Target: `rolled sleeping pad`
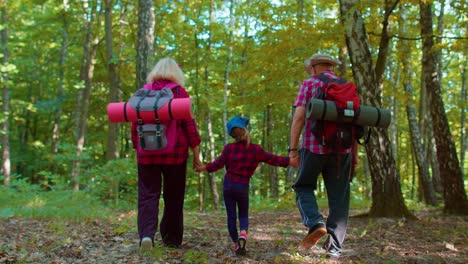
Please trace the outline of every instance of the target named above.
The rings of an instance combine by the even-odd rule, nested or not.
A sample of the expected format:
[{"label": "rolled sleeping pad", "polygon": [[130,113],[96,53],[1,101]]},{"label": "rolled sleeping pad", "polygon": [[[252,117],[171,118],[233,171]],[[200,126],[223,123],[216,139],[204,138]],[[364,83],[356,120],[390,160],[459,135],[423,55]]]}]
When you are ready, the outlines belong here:
[{"label": "rolled sleeping pad", "polygon": [[[157,110],[158,117],[161,121],[185,119],[192,119],[193,117],[191,99],[189,98],[177,98],[170,101]],[[114,103],[109,103],[107,107],[107,112],[110,122],[114,123],[131,122],[137,122],[138,120],[137,111],[131,107],[129,103],[125,102],[116,102]],[[143,121],[155,121],[155,115],[154,111],[140,111],[140,115]]]},{"label": "rolled sleeping pad", "polygon": [[[370,106],[361,105],[359,115],[355,123],[362,126],[372,126],[380,128],[387,128],[391,121],[391,115],[390,111]],[[306,113],[306,117],[314,120],[323,119],[329,121],[337,121],[337,113],[335,103],[332,101],[323,100],[319,99],[312,99],[307,103]],[[350,122],[354,119],[345,117],[344,122]]]}]

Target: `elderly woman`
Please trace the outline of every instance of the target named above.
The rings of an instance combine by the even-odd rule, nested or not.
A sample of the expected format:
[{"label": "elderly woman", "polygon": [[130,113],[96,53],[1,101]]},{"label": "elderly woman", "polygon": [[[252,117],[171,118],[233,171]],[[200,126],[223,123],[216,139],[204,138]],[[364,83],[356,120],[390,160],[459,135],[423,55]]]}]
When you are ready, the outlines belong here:
[{"label": "elderly woman", "polygon": [[[160,227],[161,240],[165,246],[178,248],[182,245],[183,233],[183,209],[186,181],[187,161],[189,154],[188,148],[192,149],[194,167],[201,164],[198,153],[198,146],[201,140],[194,119],[176,120],[176,141],[173,150],[167,153],[155,153],[151,151],[145,151],[138,147],[140,138],[138,132],[138,123],[132,123],[131,136],[133,146],[137,152],[138,180],[138,229],[141,250],[145,251],[153,248],[155,234],[157,230],[159,209],[159,199],[163,190],[164,209]],[[152,90],[160,90],[164,88],[171,88],[174,98],[189,98],[188,94],[184,88],[185,82],[183,72],[173,58],[162,58],[154,67],[147,77],[148,84],[143,87]]]}]

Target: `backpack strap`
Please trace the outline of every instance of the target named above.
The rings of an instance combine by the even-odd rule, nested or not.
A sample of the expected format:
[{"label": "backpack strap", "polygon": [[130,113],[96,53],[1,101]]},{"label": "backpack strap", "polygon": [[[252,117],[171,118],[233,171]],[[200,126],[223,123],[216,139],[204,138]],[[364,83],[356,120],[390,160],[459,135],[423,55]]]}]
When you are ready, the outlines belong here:
[{"label": "backpack strap", "polygon": [[368,129],[367,135],[364,140],[364,141],[361,142],[359,138],[356,138],[356,142],[357,141],[359,145],[363,145],[368,143],[370,139],[371,133],[371,127],[366,128]]},{"label": "backpack strap", "polygon": [[141,119],[140,110],[140,106],[141,102],[145,99],[150,92],[150,90],[147,90],[144,95],[144,96],[141,97],[137,104],[136,109],[138,121],[138,134],[140,141],[140,145],[144,150],[145,146],[145,143],[143,133],[143,125],[144,123],[142,117]]}]

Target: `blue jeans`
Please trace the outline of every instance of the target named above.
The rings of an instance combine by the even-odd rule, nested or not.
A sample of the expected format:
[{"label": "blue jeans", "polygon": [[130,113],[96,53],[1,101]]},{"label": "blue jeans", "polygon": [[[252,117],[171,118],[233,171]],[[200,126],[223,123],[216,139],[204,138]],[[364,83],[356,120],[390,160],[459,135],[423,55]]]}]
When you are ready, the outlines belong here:
[{"label": "blue jeans", "polygon": [[318,175],[322,173],[328,197],[329,215],[326,222],[326,226],[329,237],[325,245],[326,249],[332,247],[341,250],[346,232],[349,213],[350,193],[350,181],[351,153],[345,154],[315,154],[302,148],[300,155],[301,155],[301,164],[298,170],[296,182],[293,186],[296,193],[296,202],[302,218],[303,224],[310,229],[318,223],[324,222],[323,217],[320,213],[314,191],[316,191]]},{"label": "blue jeans", "polygon": [[230,236],[233,242],[237,242],[238,238],[237,221],[237,208],[238,212],[239,224],[240,230],[248,230],[248,226],[249,224],[248,220],[249,198],[249,184],[245,184],[232,182],[225,179],[224,182],[223,192],[224,194],[224,200],[227,213],[227,225]]}]

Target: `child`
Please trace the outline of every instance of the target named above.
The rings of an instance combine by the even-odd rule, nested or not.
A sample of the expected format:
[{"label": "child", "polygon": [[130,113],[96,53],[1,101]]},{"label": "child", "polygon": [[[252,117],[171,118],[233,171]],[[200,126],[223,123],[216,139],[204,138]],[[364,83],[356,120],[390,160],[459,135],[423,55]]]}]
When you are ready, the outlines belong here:
[{"label": "child", "polygon": [[[278,156],[264,151],[260,145],[250,143],[250,137],[247,128],[250,119],[236,116],[227,122],[228,133],[235,139],[234,143],[227,144],[224,148],[221,155],[214,161],[203,166],[195,167],[200,172],[204,171],[213,172],[218,170],[225,166],[226,170],[223,189],[225,206],[226,206],[228,231],[233,242],[236,255],[246,255],[246,248],[248,225],[249,189],[249,181],[258,166],[259,162],[265,162],[273,166],[279,166],[286,167],[290,165],[294,167],[298,167],[299,159],[290,160],[288,156]],[[238,207],[239,213],[240,236],[238,233],[236,223],[237,218],[236,213],[236,205]]]}]

